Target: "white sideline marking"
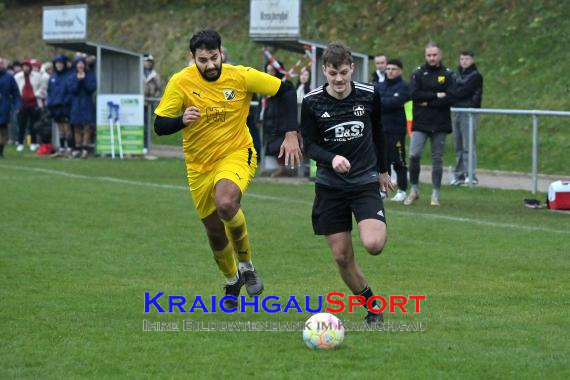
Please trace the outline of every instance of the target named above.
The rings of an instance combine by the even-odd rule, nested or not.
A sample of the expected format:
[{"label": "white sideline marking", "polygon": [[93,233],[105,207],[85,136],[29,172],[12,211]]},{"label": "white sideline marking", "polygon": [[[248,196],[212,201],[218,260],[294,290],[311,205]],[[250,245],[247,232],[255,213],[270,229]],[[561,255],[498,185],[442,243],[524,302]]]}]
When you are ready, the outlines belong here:
[{"label": "white sideline marking", "polygon": [[[0,165],[3,168],[18,170],[22,170],[60,176],[77,179],[92,180],[138,186],[181,190],[188,191],[188,186],[162,184],[130,180],[104,176],[90,176],[65,172],[58,170],[11,165]],[[441,214],[436,214],[416,213],[408,211],[390,210],[390,213],[398,215],[420,217],[428,219],[437,219],[474,224],[484,226],[506,228],[528,231],[549,232],[563,234],[570,234],[570,231],[553,229],[542,227],[536,227],[505,223],[500,223]],[[300,204],[307,205],[312,205],[312,202],[284,197],[280,197],[257,194],[250,191],[244,196],[258,199]]]}]

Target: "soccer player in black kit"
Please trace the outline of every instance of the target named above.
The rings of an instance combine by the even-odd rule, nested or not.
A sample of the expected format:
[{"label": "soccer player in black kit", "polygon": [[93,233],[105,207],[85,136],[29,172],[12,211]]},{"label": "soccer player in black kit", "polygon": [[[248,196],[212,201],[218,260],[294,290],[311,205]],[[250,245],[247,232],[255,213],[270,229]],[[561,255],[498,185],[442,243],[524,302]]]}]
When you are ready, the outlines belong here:
[{"label": "soccer player in black kit", "polygon": [[[367,300],[374,295],[364,275],[355,261],[351,235],[353,213],[357,222],[361,241],[370,255],[379,255],[385,246],[387,235],[385,214],[380,191],[395,190],[387,171],[383,132],[381,121],[380,99],[372,86],[351,81],[354,66],[350,49],[341,43],[330,43],[323,54],[323,72],[328,83],[308,93],[303,99],[301,115],[301,128],[307,155],[317,162],[317,174],[315,182],[315,198],[312,213],[313,228],[316,235],[325,235],[343,280],[354,294],[363,296]],[[365,322],[372,324],[383,322],[383,316],[368,309]],[[371,308],[378,308],[374,299]]]}]

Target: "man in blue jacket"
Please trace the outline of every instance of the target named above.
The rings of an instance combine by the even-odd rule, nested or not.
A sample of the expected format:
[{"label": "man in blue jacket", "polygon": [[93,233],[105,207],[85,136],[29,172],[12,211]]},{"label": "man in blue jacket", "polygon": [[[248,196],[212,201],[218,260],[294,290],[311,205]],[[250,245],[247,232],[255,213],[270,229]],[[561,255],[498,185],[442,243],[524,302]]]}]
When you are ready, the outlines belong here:
[{"label": "man in blue jacket", "polygon": [[7,73],[4,59],[0,57],[0,159],[4,158],[3,151],[8,139],[8,124],[10,120],[11,109],[18,110],[20,107],[20,93],[17,85],[12,75]]},{"label": "man in blue jacket", "polygon": [[386,77],[383,82],[375,84],[375,89],[380,95],[382,110],[382,121],[384,128],[388,165],[392,165],[397,175],[398,191],[392,199],[392,201],[402,202],[405,200],[408,183],[407,175],[408,171],[405,158],[405,139],[407,128],[407,122],[404,108],[404,104],[410,100],[410,91],[408,83],[401,77],[403,66],[402,62],[398,59],[389,59],[387,63],[385,71]]}]

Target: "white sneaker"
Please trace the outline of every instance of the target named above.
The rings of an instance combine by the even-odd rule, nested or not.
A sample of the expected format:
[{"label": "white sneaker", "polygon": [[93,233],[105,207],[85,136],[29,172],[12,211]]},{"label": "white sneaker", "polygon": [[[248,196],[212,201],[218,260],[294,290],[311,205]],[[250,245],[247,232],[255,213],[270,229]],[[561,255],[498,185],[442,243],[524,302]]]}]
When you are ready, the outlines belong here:
[{"label": "white sneaker", "polygon": [[459,186],[465,183],[465,179],[460,177],[455,177],[450,181],[450,185],[453,186]]},{"label": "white sneaker", "polygon": [[470,183],[474,185],[477,185],[478,183],[478,179],[476,177],[472,180],[471,181],[469,177],[467,177],[464,182],[465,185],[469,185]]},{"label": "white sneaker", "polygon": [[31,152],[32,151],[33,152],[37,150],[39,146],[38,144],[31,144],[29,148]]},{"label": "white sneaker", "polygon": [[18,152],[22,152],[24,150],[24,146],[23,144],[19,144],[16,149]]},{"label": "white sneaker", "polygon": [[403,202],[406,198],[406,192],[404,191],[398,190],[398,191],[392,199],[391,197],[391,201],[399,202]]}]

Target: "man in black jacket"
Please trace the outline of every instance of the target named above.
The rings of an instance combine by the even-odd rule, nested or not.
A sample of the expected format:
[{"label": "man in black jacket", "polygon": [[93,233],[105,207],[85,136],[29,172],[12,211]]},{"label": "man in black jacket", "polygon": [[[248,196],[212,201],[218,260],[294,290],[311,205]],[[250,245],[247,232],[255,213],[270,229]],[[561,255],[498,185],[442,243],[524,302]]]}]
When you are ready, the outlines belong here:
[{"label": "man in black jacket", "polygon": [[407,127],[407,122],[404,108],[404,104],[410,100],[410,91],[408,83],[401,76],[403,65],[399,59],[391,59],[387,61],[386,72],[386,78],[384,82],[375,84],[375,89],[380,95],[382,110],[382,121],[386,140],[387,162],[389,166],[392,164],[397,175],[398,191],[391,201],[401,202],[405,200],[408,183],[407,177],[408,173],[405,156],[405,142]]},{"label": "man in black jacket", "polygon": [[442,53],[438,45],[432,42],[425,47],[425,55],[426,63],[416,69],[412,75],[410,85],[411,97],[413,101],[413,125],[410,149],[410,179],[412,190],[404,202],[405,205],[412,205],[419,197],[419,190],[420,158],[426,141],[429,137],[431,142],[432,160],[432,188],[431,206],[440,206],[439,194],[443,170],[443,158],[446,135],[452,132],[450,107],[454,102],[454,98],[451,92],[454,82],[452,72],[441,63]]},{"label": "man in black jacket", "polygon": [[[483,85],[483,77],[479,72],[474,62],[474,53],[470,50],[465,50],[460,53],[459,65],[458,72],[455,77],[456,86],[454,91],[457,101],[454,106],[460,108],[481,108]],[[474,170],[473,174],[473,178],[468,178],[469,148],[469,115],[465,113],[455,113],[453,119],[453,130],[455,143],[456,159],[456,164],[454,173],[454,177],[451,181],[451,185],[455,186],[470,183],[477,184],[478,180],[475,174],[476,164],[475,140],[478,121],[478,114],[473,114],[474,138],[473,144],[474,150],[473,154],[474,162],[473,166]]]}]

